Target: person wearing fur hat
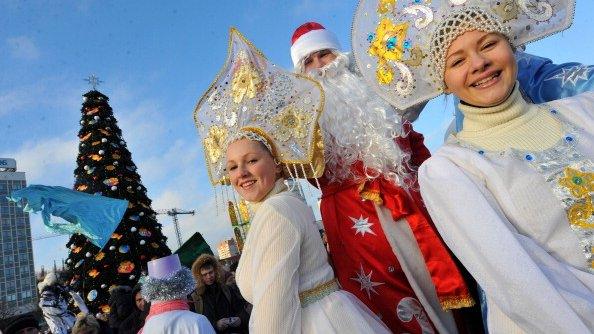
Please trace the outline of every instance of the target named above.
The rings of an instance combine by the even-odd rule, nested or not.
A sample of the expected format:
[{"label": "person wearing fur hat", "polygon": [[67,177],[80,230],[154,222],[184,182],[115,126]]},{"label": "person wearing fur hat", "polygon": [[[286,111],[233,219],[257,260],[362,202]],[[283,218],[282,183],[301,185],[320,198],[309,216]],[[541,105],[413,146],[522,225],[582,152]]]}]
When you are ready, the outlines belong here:
[{"label": "person wearing fur hat", "polygon": [[65,286],[60,283],[55,272],[49,272],[46,276],[38,285],[38,290],[40,294],[39,306],[41,309],[45,320],[48,325],[49,329],[52,334],[67,334],[71,329],[75,321],[75,317],[73,313],[68,310],[68,300],[70,296]]},{"label": "person wearing fur hat", "polygon": [[235,285],[228,285],[224,280],[223,269],[215,257],[209,254],[201,254],[192,265],[192,272],[197,283],[196,291],[192,295],[195,311],[206,316],[218,333],[247,333],[247,327],[249,315],[246,311],[246,303],[241,296]]},{"label": "person wearing fur hat", "polygon": [[141,293],[145,300],[151,303],[150,309],[143,327],[139,332],[143,334],[214,334],[215,332],[211,324],[205,316],[190,311],[187,296],[194,290],[196,283],[190,270],[182,266],[177,253],[147,262],[148,275],[141,278]]},{"label": "person wearing fur hat", "polygon": [[[569,27],[573,21],[574,0],[540,0],[536,8],[523,1],[469,0],[463,1],[435,0],[429,5],[399,2],[385,15],[367,15],[375,7],[373,2],[363,4],[355,17],[353,40],[355,56],[358,62],[371,65],[362,72],[368,83],[385,98],[404,108],[445,93],[451,93],[461,100],[459,106],[465,117],[463,129],[452,137],[419,168],[420,189],[428,209],[443,239],[484,291],[486,321],[489,333],[594,333],[594,238],[591,230],[594,225],[594,116],[594,93],[590,92],[544,104],[533,104],[526,101],[519,92],[518,69],[513,50],[519,45],[544,38]],[[385,53],[378,52],[383,44],[374,45],[375,37],[380,41],[393,26],[400,27],[398,41],[409,41],[406,47],[397,44]],[[370,44],[367,40],[370,26],[376,29]],[[416,55],[418,62],[410,61]]]}]

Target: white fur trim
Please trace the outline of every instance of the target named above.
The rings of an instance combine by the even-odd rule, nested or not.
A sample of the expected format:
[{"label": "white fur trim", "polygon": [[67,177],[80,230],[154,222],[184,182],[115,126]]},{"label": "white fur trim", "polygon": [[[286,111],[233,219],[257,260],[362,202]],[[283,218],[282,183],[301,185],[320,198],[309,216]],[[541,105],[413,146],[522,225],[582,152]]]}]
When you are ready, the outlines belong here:
[{"label": "white fur trim", "polygon": [[317,29],[302,35],[291,47],[291,56],[294,66],[297,66],[302,59],[312,53],[320,50],[327,49],[340,50],[340,45],[336,36],[331,32],[326,29]]}]

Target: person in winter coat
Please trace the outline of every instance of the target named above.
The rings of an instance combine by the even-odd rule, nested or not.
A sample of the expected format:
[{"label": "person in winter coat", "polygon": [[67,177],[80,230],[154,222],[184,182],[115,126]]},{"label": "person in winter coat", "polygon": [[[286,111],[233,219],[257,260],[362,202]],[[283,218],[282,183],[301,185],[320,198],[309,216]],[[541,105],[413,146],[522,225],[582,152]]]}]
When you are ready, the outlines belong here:
[{"label": "person in winter coat", "polygon": [[218,333],[247,333],[247,326],[249,318],[249,314],[246,310],[246,304],[235,284],[225,284],[228,282],[224,278],[224,270],[214,256],[207,254],[203,254],[197,258],[192,267],[192,271],[197,283],[196,291],[192,295],[195,311],[205,315]]},{"label": "person in winter coat", "polygon": [[123,321],[129,316],[130,316],[134,309],[134,304],[131,297],[132,293],[132,289],[127,286],[118,286],[110,288],[110,296],[109,300],[110,312],[108,316],[109,325],[112,330],[114,334],[118,334],[120,333],[119,329]]},{"label": "person in winter coat", "polygon": [[137,284],[132,290],[131,295],[131,299],[134,306],[132,311],[129,316],[124,319],[121,323],[119,327],[118,334],[136,334],[143,326],[149,310],[151,305],[142,297],[141,292],[141,284]]}]

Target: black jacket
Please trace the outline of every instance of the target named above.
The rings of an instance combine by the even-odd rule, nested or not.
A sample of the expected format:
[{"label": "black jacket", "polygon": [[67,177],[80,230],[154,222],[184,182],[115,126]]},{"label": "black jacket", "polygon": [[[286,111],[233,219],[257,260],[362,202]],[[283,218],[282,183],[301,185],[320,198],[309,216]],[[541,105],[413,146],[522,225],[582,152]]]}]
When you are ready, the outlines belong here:
[{"label": "black jacket", "polygon": [[[202,295],[198,295],[196,292],[191,295],[194,302],[194,308],[196,312],[205,315],[209,320],[215,329],[217,333],[221,333],[225,334],[232,333],[248,333],[248,328],[249,314],[246,307],[248,304],[241,296],[238,289],[235,285],[227,285],[216,283],[207,287]],[[234,328],[229,327],[224,331],[219,331],[216,326],[217,321],[223,318],[228,318],[230,317],[238,317],[242,320],[240,327]]]}]

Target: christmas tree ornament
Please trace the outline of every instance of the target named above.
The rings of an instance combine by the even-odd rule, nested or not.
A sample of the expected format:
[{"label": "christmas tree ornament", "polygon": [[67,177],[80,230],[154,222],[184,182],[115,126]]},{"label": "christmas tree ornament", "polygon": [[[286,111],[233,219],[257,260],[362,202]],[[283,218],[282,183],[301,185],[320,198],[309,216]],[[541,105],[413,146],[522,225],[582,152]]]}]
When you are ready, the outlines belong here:
[{"label": "christmas tree ornament", "polygon": [[95,278],[99,275],[99,271],[98,270],[93,268],[89,271],[88,272],[88,276],[94,278]]},{"label": "christmas tree ornament", "polygon": [[97,121],[101,118],[98,116],[94,116],[94,120]]},{"label": "christmas tree ornament", "polygon": [[140,217],[141,215],[141,217],[145,215],[145,213],[144,212],[140,212],[139,215]]},{"label": "christmas tree ornament", "polygon": [[139,236],[140,235],[144,237],[150,237],[152,235],[150,231],[148,229],[144,228],[140,228],[139,232]]},{"label": "christmas tree ornament", "polygon": [[133,280],[137,277],[134,275],[130,275],[129,278],[129,280]]},{"label": "christmas tree ornament", "polygon": [[110,250],[112,251],[115,250],[116,247],[114,246],[110,246],[109,249]]},{"label": "christmas tree ornament", "polygon": [[100,155],[104,155],[105,151],[103,150],[99,150],[98,153]]},{"label": "christmas tree ornament", "polygon": [[93,290],[90,291],[87,295],[87,299],[90,301],[94,301],[97,297],[97,291],[93,289]]},{"label": "christmas tree ornament", "polygon": [[131,227],[130,231],[132,232],[136,232],[137,230],[137,228],[135,227]]},{"label": "christmas tree ornament", "polygon": [[84,125],[84,121],[82,119],[80,122],[81,125]]},{"label": "christmas tree ornament", "polygon": [[129,216],[129,219],[133,221],[139,221],[140,219],[141,218],[137,215],[133,215]]},{"label": "christmas tree ornament", "polygon": [[120,263],[118,267],[118,273],[123,274],[128,274],[132,272],[134,270],[135,266],[131,261],[124,261]]},{"label": "christmas tree ornament", "polygon": [[119,179],[114,177],[110,177],[112,178],[105,179],[103,182],[105,185],[110,186],[114,186],[119,184]]},{"label": "christmas tree ornament", "polygon": [[130,248],[128,245],[121,245],[118,250],[120,253],[124,253],[124,254],[129,252]]},{"label": "christmas tree ornament", "polygon": [[95,260],[97,261],[101,261],[104,258],[105,254],[106,253],[100,252],[95,256]]},{"label": "christmas tree ornament", "polygon": [[140,240],[139,244],[141,245],[145,245],[146,243],[146,241],[144,240]]},{"label": "christmas tree ornament", "polygon": [[118,161],[114,161],[113,164],[114,165],[118,165],[119,164]]},{"label": "christmas tree ornament", "polygon": [[126,143],[124,141],[120,141],[120,145],[124,145]]},{"label": "christmas tree ornament", "polygon": [[82,260],[80,260],[75,264],[75,268],[77,268],[81,266],[83,264],[84,260],[80,259]]},{"label": "christmas tree ornament", "polygon": [[88,258],[89,256],[90,258],[92,254],[89,252],[88,252],[84,255]]},{"label": "christmas tree ornament", "polygon": [[103,289],[104,289],[108,286],[105,284],[101,284],[101,286],[99,286]]},{"label": "christmas tree ornament", "polygon": [[107,139],[106,138],[102,138],[101,141],[102,143],[106,143],[107,141]]},{"label": "christmas tree ornament", "polygon": [[82,168],[85,170],[89,170],[89,166],[87,165],[86,165]]},{"label": "christmas tree ornament", "polygon": [[111,189],[112,191],[116,191],[117,190],[117,186],[112,186]]}]

